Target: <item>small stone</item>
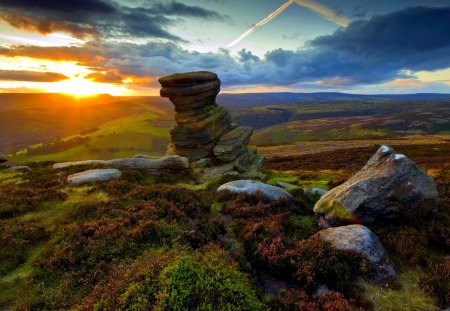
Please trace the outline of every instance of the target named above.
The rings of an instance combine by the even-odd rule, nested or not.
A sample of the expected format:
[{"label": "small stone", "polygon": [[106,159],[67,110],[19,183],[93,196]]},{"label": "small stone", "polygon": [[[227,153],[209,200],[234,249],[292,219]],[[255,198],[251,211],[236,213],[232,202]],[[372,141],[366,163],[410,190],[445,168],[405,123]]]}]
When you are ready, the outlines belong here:
[{"label": "small stone", "polygon": [[290,201],[294,198],[287,192],[281,188],[256,181],[252,180],[237,180],[225,184],[219,187],[217,191],[220,192],[226,190],[235,193],[246,193],[250,195],[254,195],[260,193],[266,198],[274,201],[284,199]]},{"label": "small stone", "polygon": [[350,225],[346,226],[327,229],[318,232],[316,236],[322,240],[330,242],[335,249],[351,251],[359,254],[367,260],[371,266],[372,273],[367,276],[367,279],[381,285],[384,285],[391,280],[396,277],[395,267],[390,263],[388,255],[381,244],[378,237],[366,227],[362,225]]},{"label": "small stone", "polygon": [[211,158],[204,158],[197,161],[191,163],[190,166],[190,167],[194,169],[210,167],[212,165],[212,161]]},{"label": "small stone", "polygon": [[119,170],[115,169],[96,169],[92,170],[89,170],[71,175],[67,179],[70,184],[76,185],[80,185],[85,183],[100,182],[108,181],[112,180],[116,180],[120,178],[122,174]]},{"label": "small stone", "polygon": [[221,137],[219,139],[216,145],[213,150],[216,158],[225,162],[229,162],[235,159],[240,155],[246,152],[248,143],[253,132],[253,128],[241,126],[230,131]]},{"label": "small stone", "polygon": [[326,194],[327,192],[328,191],[320,188],[305,188],[304,190],[305,194],[312,196],[315,195],[319,195],[320,197]]},{"label": "small stone", "polygon": [[285,182],[281,181],[277,181],[276,184],[277,186],[282,188],[288,190],[298,189],[299,187],[295,185]]},{"label": "small stone", "polygon": [[8,161],[8,157],[3,153],[0,153],[0,163],[4,163]]},{"label": "small stone", "polygon": [[11,167],[6,170],[6,171],[10,172],[23,171],[27,171],[31,172],[33,170],[28,166],[13,166],[15,167]]}]

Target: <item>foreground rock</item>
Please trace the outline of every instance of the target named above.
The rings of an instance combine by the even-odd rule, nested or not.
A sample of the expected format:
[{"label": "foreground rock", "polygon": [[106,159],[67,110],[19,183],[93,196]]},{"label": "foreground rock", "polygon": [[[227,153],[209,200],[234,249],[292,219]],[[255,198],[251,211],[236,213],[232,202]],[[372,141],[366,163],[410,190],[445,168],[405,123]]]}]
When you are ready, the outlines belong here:
[{"label": "foreground rock", "polygon": [[357,253],[364,257],[370,264],[371,272],[367,277],[367,279],[381,285],[383,285],[395,278],[396,274],[394,266],[390,263],[388,255],[381,244],[377,236],[365,226],[361,225],[348,225],[348,226],[326,229],[318,232],[316,236],[322,240],[330,242],[335,249],[352,251]]},{"label": "foreground rock", "polygon": [[358,223],[367,224],[377,221],[409,218],[434,208],[438,195],[433,179],[417,167],[415,163],[402,154],[398,154],[391,148],[387,146],[382,146],[360,171],[343,184],[329,191],[316,203],[314,210],[317,214],[322,215],[331,226],[349,223]]},{"label": "foreground rock", "polygon": [[119,179],[122,175],[120,171],[116,169],[92,169],[94,170],[89,170],[71,175],[67,179],[70,184],[75,185],[79,185],[87,183],[100,182],[115,180]]},{"label": "foreground rock", "polygon": [[217,191],[220,192],[226,190],[235,193],[246,193],[250,195],[254,195],[259,193],[263,195],[267,199],[275,201],[278,200],[286,200],[291,201],[293,198],[289,193],[282,189],[278,187],[270,185],[260,182],[252,180],[237,180],[225,184],[219,187]]},{"label": "foreground rock", "polygon": [[173,156],[143,158],[129,158],[110,160],[106,161],[102,160],[94,160],[82,161],[59,163],[53,165],[53,169],[60,169],[75,166],[79,166],[92,165],[110,167],[118,168],[141,169],[149,171],[156,174],[180,171],[189,169],[189,160],[186,158],[175,155]]},{"label": "foreground rock", "polygon": [[4,163],[8,161],[8,157],[3,153],[0,153],[0,164],[3,163]]}]

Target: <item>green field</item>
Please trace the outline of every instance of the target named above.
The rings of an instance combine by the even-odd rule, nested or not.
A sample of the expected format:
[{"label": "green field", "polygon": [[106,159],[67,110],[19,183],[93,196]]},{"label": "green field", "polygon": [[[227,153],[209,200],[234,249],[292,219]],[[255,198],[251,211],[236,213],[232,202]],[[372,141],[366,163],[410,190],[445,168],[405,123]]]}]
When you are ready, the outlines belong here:
[{"label": "green field", "polygon": [[[78,135],[65,138],[64,140],[69,140],[75,137],[89,138],[88,142],[60,152],[50,153],[39,155],[27,155],[27,149],[21,150],[11,157],[11,161],[19,163],[46,161],[65,161],[95,159],[109,159],[127,157],[142,153],[153,155],[159,155],[165,153],[169,139],[169,132],[168,127],[162,127],[155,121],[159,121],[164,116],[149,112],[142,114],[129,116],[112,121],[100,126],[98,130],[88,135]],[[38,147],[43,145],[39,144],[31,147]]]}]

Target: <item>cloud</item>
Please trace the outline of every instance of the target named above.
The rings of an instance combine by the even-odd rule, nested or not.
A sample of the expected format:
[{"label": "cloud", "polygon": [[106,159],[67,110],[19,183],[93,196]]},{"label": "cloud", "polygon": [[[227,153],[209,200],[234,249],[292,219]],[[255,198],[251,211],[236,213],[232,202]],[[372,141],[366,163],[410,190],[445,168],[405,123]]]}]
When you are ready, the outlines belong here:
[{"label": "cloud", "polygon": [[219,73],[224,87],[233,88],[241,86],[264,85],[290,86],[307,85],[311,86],[349,89],[363,85],[381,84],[400,79],[415,79],[413,72],[450,68],[450,7],[413,7],[388,14],[375,16],[368,20],[353,21],[346,29],[342,28],[327,36],[321,36],[309,42],[306,48],[295,50],[275,49],[266,53],[264,57],[258,57],[246,50],[241,50],[235,57],[226,50],[221,50],[215,53],[203,53],[185,50],[175,42],[149,42],[145,44],[125,44],[110,42],[89,43],[82,47],[64,48],[15,46],[10,49],[0,49],[0,55],[11,56],[18,55],[45,58],[46,54],[59,60],[72,57],[84,65],[92,67],[99,73],[92,75],[93,79],[106,82],[131,77],[141,85],[156,87],[153,83],[154,78],[178,72],[209,70]]},{"label": "cloud", "polygon": [[187,17],[208,20],[217,20],[221,21],[227,19],[222,14],[196,6],[191,6],[175,1],[168,3],[153,2],[148,6],[133,7],[121,5],[115,2],[108,2],[100,0],[62,0],[58,1],[52,0],[42,0],[38,1],[30,0],[0,0],[0,20],[20,29],[35,31],[45,34],[56,32],[63,32],[68,33],[77,38],[83,38],[99,36],[110,39],[136,38],[143,39],[157,38],[181,42],[185,41],[168,30],[168,26],[178,23],[180,18]]},{"label": "cloud", "polygon": [[58,73],[48,72],[26,71],[4,70],[0,70],[0,81],[15,81],[38,82],[55,82],[69,79],[68,77],[62,74]]}]

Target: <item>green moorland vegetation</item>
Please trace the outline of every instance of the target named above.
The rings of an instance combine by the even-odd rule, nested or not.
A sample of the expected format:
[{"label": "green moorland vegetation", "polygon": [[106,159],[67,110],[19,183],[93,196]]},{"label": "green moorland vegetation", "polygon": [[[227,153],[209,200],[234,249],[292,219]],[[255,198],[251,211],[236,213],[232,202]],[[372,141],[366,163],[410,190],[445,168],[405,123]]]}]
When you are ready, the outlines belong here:
[{"label": "green moorland vegetation", "polygon": [[[66,176],[85,168],[72,168],[56,171],[51,168],[51,162],[29,163],[34,171],[21,173],[0,171],[0,309],[11,310],[356,310],[435,310],[449,306],[450,280],[449,240],[450,232],[450,143],[433,146],[426,145],[394,146],[399,152],[404,152],[435,178],[441,199],[438,210],[425,217],[395,224],[375,224],[369,227],[379,236],[401,275],[386,288],[380,288],[362,281],[362,277],[369,272],[365,260],[351,252],[338,251],[311,236],[320,229],[312,209],[317,197],[308,197],[299,189],[292,191],[294,202],[268,202],[261,197],[215,192],[218,186],[233,177],[224,178],[195,186],[190,175],[152,176],[143,171],[127,170],[120,180],[77,187],[67,185]],[[376,150],[376,146],[299,156],[276,157],[268,159],[264,168],[271,184],[281,179],[302,186],[334,187],[355,173]],[[315,295],[316,288],[324,283],[332,290],[320,296]]]}]

